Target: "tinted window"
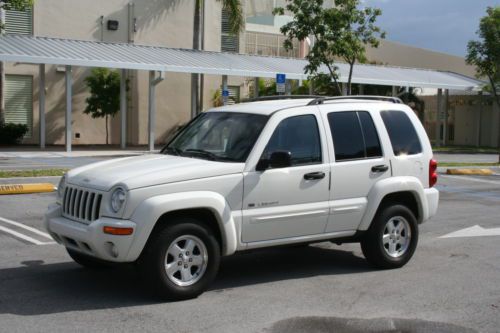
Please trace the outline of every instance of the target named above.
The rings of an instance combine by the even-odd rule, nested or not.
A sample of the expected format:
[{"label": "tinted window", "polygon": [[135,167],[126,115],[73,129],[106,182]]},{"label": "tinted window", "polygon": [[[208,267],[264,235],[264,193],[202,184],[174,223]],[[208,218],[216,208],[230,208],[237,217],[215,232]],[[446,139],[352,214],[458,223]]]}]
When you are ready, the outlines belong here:
[{"label": "tinted window", "polygon": [[364,158],[365,156],[365,148],[359,120],[356,112],[335,112],[328,115],[328,119],[330,124],[331,132],[333,139],[335,151],[335,157],[337,161]]},{"label": "tinted window", "polygon": [[335,155],[336,161],[357,159],[378,157],[382,156],[382,152],[377,132],[372,119],[369,113],[364,111],[352,111],[348,112],[340,112],[330,113],[328,116],[331,132],[334,143]]},{"label": "tinted window", "polygon": [[271,153],[277,151],[290,151],[292,156],[292,166],[321,163],[321,147],[318,127],[316,117],[312,115],[304,115],[285,119],[279,124],[272,136],[265,150],[264,155],[268,159]]},{"label": "tinted window", "polygon": [[382,157],[382,152],[381,147],[378,135],[372,119],[368,112],[357,112],[362,126],[364,139],[366,148],[366,157],[370,158],[373,157]]},{"label": "tinted window", "polygon": [[422,147],[415,129],[409,117],[402,111],[384,111],[380,113],[389,135],[395,156],[402,155],[410,155],[422,152]]}]

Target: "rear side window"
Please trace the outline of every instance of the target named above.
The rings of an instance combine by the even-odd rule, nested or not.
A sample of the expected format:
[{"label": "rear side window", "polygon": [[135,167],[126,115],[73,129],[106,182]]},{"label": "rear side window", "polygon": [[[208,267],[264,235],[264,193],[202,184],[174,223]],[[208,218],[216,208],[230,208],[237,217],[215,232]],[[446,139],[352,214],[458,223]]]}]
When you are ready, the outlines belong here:
[{"label": "rear side window", "polygon": [[335,155],[336,161],[340,161],[379,157],[383,156],[377,132],[372,119],[369,113],[365,111],[350,111],[348,112],[335,112],[328,114],[328,118],[330,126],[332,138],[334,143]]},{"label": "rear side window", "polygon": [[410,119],[403,111],[382,111],[381,115],[391,141],[394,153],[396,156],[403,155],[410,155],[417,154],[422,152],[422,147],[416,131]]},{"label": "rear side window", "polygon": [[319,164],[322,162],[321,153],[321,146],[318,125],[315,115],[301,115],[284,119],[275,130],[266,148],[264,153],[268,158],[272,152],[279,151],[290,151],[292,156],[292,166],[312,164]]}]

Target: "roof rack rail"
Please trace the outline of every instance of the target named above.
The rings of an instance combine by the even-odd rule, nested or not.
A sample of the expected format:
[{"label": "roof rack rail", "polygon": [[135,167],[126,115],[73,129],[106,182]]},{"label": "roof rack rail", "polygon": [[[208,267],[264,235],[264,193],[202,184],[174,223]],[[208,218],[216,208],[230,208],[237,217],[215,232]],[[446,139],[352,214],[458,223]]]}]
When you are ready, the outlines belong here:
[{"label": "roof rack rail", "polygon": [[254,98],[250,98],[243,101],[247,102],[266,101],[280,100],[295,99],[317,99],[321,98],[321,96],[315,95],[273,95],[271,96],[261,96]]},{"label": "roof rack rail", "polygon": [[403,104],[403,103],[401,99],[396,97],[382,96],[357,95],[353,96],[346,96],[324,97],[318,97],[318,98],[314,100],[309,102],[308,105],[317,105],[322,104],[326,101],[337,100],[347,100],[351,99],[360,100],[369,100],[382,101],[391,102],[395,104]]}]

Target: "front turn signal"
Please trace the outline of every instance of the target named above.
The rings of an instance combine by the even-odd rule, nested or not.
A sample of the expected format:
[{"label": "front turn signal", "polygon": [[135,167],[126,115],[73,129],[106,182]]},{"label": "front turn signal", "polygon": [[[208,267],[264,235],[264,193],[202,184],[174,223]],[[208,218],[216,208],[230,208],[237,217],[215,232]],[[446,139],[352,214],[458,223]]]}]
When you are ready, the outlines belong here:
[{"label": "front turn signal", "polygon": [[116,227],[104,226],[103,228],[103,232],[107,234],[123,236],[126,235],[130,235],[133,233],[134,229],[132,228],[124,228]]}]

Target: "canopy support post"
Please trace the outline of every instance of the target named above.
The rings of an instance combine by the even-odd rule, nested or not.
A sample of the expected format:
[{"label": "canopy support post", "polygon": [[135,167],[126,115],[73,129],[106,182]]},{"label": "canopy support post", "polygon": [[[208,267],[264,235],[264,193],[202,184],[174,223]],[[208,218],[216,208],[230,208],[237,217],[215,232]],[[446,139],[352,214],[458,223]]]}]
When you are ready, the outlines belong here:
[{"label": "canopy support post", "polygon": [[444,90],[443,117],[444,115],[443,124],[443,144],[445,147],[448,143],[447,137],[448,117],[448,110],[449,94],[449,90],[447,89]]},{"label": "canopy support post", "polygon": [[364,95],[364,86],[365,85],[361,84],[359,86],[359,95]]},{"label": "canopy support post", "polygon": [[40,64],[39,67],[39,140],[40,148],[43,149],[45,148],[46,134],[45,111],[46,101],[45,103],[46,98],[45,89],[45,64]]},{"label": "canopy support post", "polygon": [[154,151],[155,135],[155,113],[156,105],[155,94],[155,90],[157,84],[164,80],[163,74],[161,71],[159,77],[156,77],[156,74],[154,70],[150,70],[149,73],[149,79],[148,114],[148,147],[150,152]]},{"label": "canopy support post", "polygon": [[396,86],[392,86],[392,97],[396,97],[397,95],[397,88]]},{"label": "canopy support post", "polygon": [[435,143],[436,147],[440,147],[441,145],[441,140],[440,136],[441,132],[441,123],[440,116],[441,118],[442,100],[442,89],[440,88],[438,89],[437,98],[437,103],[436,122],[436,128]]},{"label": "canopy support post", "polygon": [[72,149],[72,90],[72,66],[67,65],[65,68],[65,78],[66,98],[66,102],[65,131],[65,144],[67,153],[71,153]]},{"label": "canopy support post", "polygon": [[121,68],[120,83],[120,105],[121,129],[120,134],[121,136],[120,141],[120,145],[121,149],[126,149],[126,137],[127,115],[127,107],[126,84],[126,70]]}]

